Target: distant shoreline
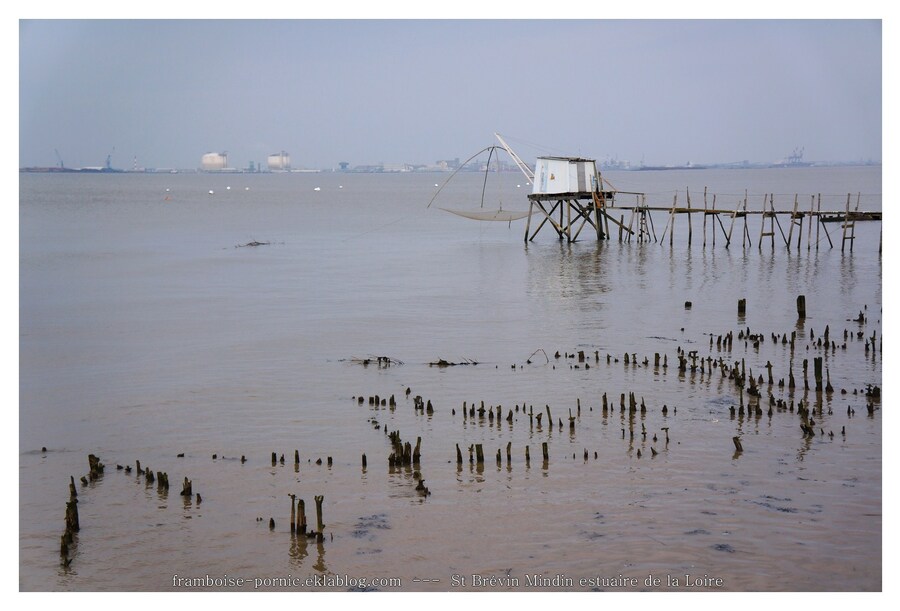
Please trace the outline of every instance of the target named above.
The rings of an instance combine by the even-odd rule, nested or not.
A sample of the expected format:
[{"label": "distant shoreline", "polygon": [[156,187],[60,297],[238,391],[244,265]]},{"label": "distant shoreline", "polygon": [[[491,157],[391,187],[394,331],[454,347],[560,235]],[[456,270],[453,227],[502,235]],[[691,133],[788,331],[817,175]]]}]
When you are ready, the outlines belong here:
[{"label": "distant shoreline", "polygon": [[[373,174],[448,174],[452,170],[430,169],[388,170],[383,169],[347,170],[312,169],[282,171],[254,171],[242,169],[215,170],[162,168],[129,170],[108,168],[25,167],[21,167],[18,173],[57,174],[209,174],[267,174],[274,175],[302,173]],[[830,168],[839,167],[882,167],[882,162],[822,162],[818,163],[786,164],[782,163],[762,164],[717,164],[666,166],[610,167],[599,166],[600,171],[629,172],[688,170],[743,170],[776,169]],[[506,169],[503,173],[518,173],[519,169]],[[478,169],[467,170],[463,172],[484,172]]]}]

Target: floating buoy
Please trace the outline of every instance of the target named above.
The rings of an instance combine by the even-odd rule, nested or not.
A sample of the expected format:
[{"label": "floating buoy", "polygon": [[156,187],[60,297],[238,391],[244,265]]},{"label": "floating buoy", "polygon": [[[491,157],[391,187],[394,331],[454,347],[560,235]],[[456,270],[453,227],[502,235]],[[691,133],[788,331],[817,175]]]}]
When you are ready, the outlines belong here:
[{"label": "floating buoy", "polygon": [[315,186],[314,191],[320,191],[321,189],[320,187],[316,187]]},{"label": "floating buoy", "polygon": [[521,185],[519,184],[517,184],[517,188],[521,188]]},{"label": "floating buoy", "polygon": [[166,192],[170,192],[170,189],[168,188],[166,188]]},{"label": "floating buoy", "polygon": [[230,190],[231,188],[230,186],[226,186],[226,190]]},{"label": "floating buoy", "polygon": [[210,189],[208,192],[210,195],[214,194],[214,191]]},{"label": "floating buoy", "polygon": [[249,191],[249,187],[245,187],[245,191]]},{"label": "floating buoy", "polygon": [[339,185],[339,189],[341,189],[344,187],[341,185]]}]

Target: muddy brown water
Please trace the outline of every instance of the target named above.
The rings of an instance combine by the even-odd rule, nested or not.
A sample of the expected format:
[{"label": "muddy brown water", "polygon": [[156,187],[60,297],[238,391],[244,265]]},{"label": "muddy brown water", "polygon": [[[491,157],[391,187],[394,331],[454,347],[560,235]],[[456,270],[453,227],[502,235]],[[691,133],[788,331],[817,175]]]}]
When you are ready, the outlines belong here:
[{"label": "muddy brown water", "polygon": [[[854,591],[882,589],[882,403],[864,396],[867,385],[882,386],[880,223],[858,223],[853,253],[841,252],[838,225],[830,226],[834,249],[821,233],[818,248],[797,252],[758,243],[758,220],[749,219],[753,247],[702,244],[702,216],[693,217],[693,245],[686,244],[686,218],[678,217],[675,244],[559,243],[550,232],[523,246],[524,225],[469,221],[426,207],[440,175],[22,175],[20,177],[19,587],[29,591],[311,590],[458,591],[608,590]],[[748,188],[753,209],[769,191],[787,208],[795,194],[825,193],[830,208],[842,209],[847,192],[862,194],[861,208],[881,210],[881,168],[627,173],[609,176],[620,189],[646,190],[662,203],[689,186],[693,203],[705,187],[735,201]],[[739,408],[739,388],[717,368],[679,372],[678,350],[744,365],[763,378],[760,416]],[[325,495],[323,542],[291,536],[289,493],[305,499],[309,524],[315,525],[314,495]],[[419,470],[431,495],[417,493],[413,468],[389,468],[389,430],[422,449]],[[75,476],[81,528],[65,568],[58,552],[70,476]],[[481,177],[464,177],[444,194],[447,207],[477,208]],[[167,472],[173,485],[167,494],[115,465],[135,465]],[[504,209],[525,208],[524,184],[510,174],[501,186]],[[814,392],[813,358],[822,357],[835,392]],[[82,486],[91,452],[107,465],[102,478]],[[463,417],[462,407],[483,402],[502,418]],[[803,436],[797,409],[800,400],[810,408],[815,436]],[[484,466],[469,463],[469,445],[483,444]],[[186,475],[203,502],[177,494]],[[413,409],[416,394],[433,403],[431,415]],[[806,295],[807,320],[797,320],[796,296]],[[396,399],[396,408],[369,405],[373,395]],[[388,367],[358,362],[378,355],[396,360]],[[715,340],[732,331],[732,348],[718,349]],[[748,332],[763,335],[758,347],[737,337]],[[835,349],[817,346],[827,325]],[[802,360],[808,359],[810,391],[804,391]],[[639,410],[630,415],[626,398],[634,392]],[[747,299],[747,314],[737,317],[737,299]],[[780,337],[797,333],[793,353]],[[539,429],[525,410],[545,414]],[[767,384],[766,362],[772,363],[775,385]],[[744,452],[736,455],[732,437],[740,436]],[[786,387],[791,365],[798,388]],[[428,366],[441,359],[464,365]],[[656,352],[669,366],[653,367]],[[667,218],[654,216],[658,234]]]}]

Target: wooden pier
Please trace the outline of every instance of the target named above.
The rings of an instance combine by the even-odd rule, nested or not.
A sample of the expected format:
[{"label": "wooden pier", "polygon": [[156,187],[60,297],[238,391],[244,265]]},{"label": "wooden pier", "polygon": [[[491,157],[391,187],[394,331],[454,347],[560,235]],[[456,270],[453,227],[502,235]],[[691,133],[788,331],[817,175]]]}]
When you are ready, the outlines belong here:
[{"label": "wooden pier", "polygon": [[[760,209],[751,209],[746,191],[733,210],[717,206],[717,196],[704,189],[702,207],[691,205],[690,191],[686,190],[684,203],[679,205],[677,192],[671,206],[647,205],[645,193],[614,191],[582,191],[563,193],[529,193],[529,213],[525,231],[525,242],[533,241],[542,228],[549,224],[560,239],[575,242],[588,224],[598,240],[611,239],[610,223],[617,227],[619,242],[663,242],[668,234],[669,244],[673,245],[676,220],[684,214],[687,220],[687,242],[690,247],[693,237],[693,215],[702,215],[703,246],[707,246],[707,237],[711,237],[711,245],[715,246],[717,224],[727,249],[732,243],[736,225],[741,235],[742,248],[754,246],[747,217],[760,216],[757,244],[760,250],[768,237],[773,250],[777,241],[782,241],[788,250],[801,249],[806,220],[806,249],[818,248],[822,233],[832,249],[835,245],[828,224],[840,223],[841,250],[853,250],[856,223],[862,221],[882,221],[882,212],[859,210],[861,194],[847,194],[844,210],[822,210],[822,195],[794,195],[790,209],[776,209],[775,194],[764,194]],[[652,213],[666,215],[666,221],[661,233],[657,236]],[[635,197],[635,205],[618,205],[617,200]],[[533,215],[540,219],[532,232]],[[808,208],[800,202],[809,197]],[[879,237],[879,253],[882,247]],[[706,228],[711,223],[711,232]]]}]

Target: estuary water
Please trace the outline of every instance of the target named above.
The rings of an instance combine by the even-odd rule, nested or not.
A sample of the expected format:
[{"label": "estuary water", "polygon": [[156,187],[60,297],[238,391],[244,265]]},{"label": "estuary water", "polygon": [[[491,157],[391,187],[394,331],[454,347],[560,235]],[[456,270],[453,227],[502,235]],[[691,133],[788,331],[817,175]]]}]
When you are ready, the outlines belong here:
[{"label": "estuary water", "polygon": [[[882,404],[875,388],[882,386],[882,297],[881,222],[859,222],[843,251],[841,224],[794,227],[782,216],[773,236],[760,239],[760,217],[707,216],[697,215],[676,217],[674,241],[620,242],[613,223],[612,239],[597,242],[586,228],[576,243],[561,242],[548,225],[526,245],[523,223],[478,223],[438,209],[480,210],[483,175],[458,174],[427,207],[446,174],[310,174],[20,175],[19,586],[24,591],[336,590],[374,589],[382,591],[585,590],[869,591],[882,589]],[[745,197],[754,211],[771,192],[777,210],[808,210],[821,193],[821,210],[853,208],[881,210],[881,167],[606,172],[617,189],[646,193],[647,206],[704,205],[731,210]],[[526,211],[528,186],[519,174],[490,175],[483,207]],[[322,495],[323,540],[291,535],[291,493],[304,500],[310,531],[316,526],[315,496]],[[78,491],[79,530],[64,562],[59,551],[71,475]],[[418,466],[389,466],[393,431],[422,452]],[[757,398],[728,376],[736,364],[761,379]],[[135,463],[170,476],[167,492],[137,473]],[[820,357],[833,392],[815,391],[814,362]],[[90,453],[105,463],[104,475],[83,485]],[[670,215],[652,212],[652,228],[659,238]],[[470,462],[469,447],[482,445],[484,463]],[[805,295],[807,318],[798,321],[797,296]],[[192,496],[179,495],[185,476],[192,481]],[[612,213],[629,224],[631,210]],[[417,395],[432,409],[415,409]],[[780,232],[794,236],[789,251]]]}]

